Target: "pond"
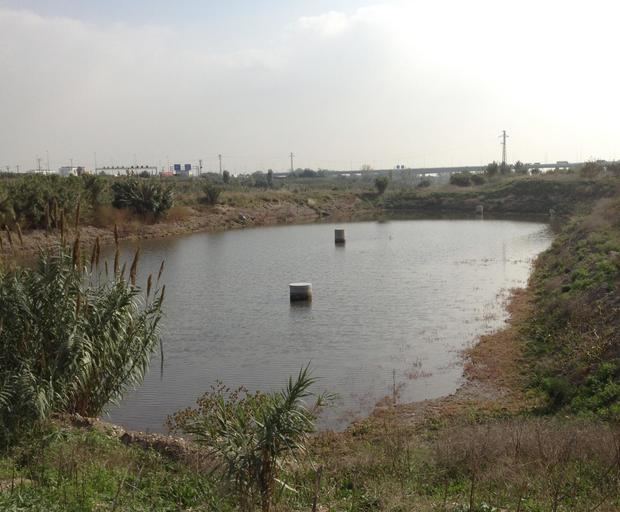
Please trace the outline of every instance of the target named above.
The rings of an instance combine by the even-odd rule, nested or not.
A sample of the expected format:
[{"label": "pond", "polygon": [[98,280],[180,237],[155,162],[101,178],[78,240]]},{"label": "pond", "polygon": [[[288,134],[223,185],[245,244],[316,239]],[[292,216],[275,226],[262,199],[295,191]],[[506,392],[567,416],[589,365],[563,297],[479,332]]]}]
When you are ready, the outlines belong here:
[{"label": "pond", "polygon": [[[470,219],[458,220],[422,220],[418,219],[268,227],[141,242],[141,281],[150,272],[156,273],[162,260],[166,263],[164,279],[166,286],[165,318],[162,327],[165,354],[163,366],[156,354],[142,387],[129,393],[118,407],[110,407],[107,419],[131,429],[162,432],[165,416],[191,404],[219,380],[227,386],[269,391],[281,388],[288,377],[309,363],[319,381],[316,388],[339,394],[337,402],[321,416],[321,428],[342,429],[352,421],[368,414],[379,401],[397,390],[398,400],[405,402],[438,397],[455,392],[462,379],[462,350],[474,343],[478,336],[500,328],[506,319],[505,302],[511,288],[525,286],[534,257],[549,246],[553,237],[550,228],[542,222]],[[299,281],[312,282],[314,297],[310,304],[290,304],[288,284]],[[345,228],[347,241],[345,246],[334,245],[334,228]],[[123,248],[127,258],[133,248],[130,243]]]}]

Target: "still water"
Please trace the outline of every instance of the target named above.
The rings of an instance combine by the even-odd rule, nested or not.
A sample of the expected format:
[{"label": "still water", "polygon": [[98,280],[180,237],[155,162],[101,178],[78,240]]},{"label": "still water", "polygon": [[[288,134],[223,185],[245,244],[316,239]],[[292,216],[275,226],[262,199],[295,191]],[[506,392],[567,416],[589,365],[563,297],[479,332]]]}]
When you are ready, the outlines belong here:
[{"label": "still water", "polygon": [[[186,236],[181,238],[142,242],[141,271],[143,282],[149,272],[156,273],[162,259],[167,263],[163,282],[167,285],[163,334],[165,357],[161,373],[159,356],[154,356],[150,372],[140,388],[128,394],[120,406],[111,408],[107,419],[132,429],[162,431],[166,415],[189,405],[218,380],[231,387],[267,390],[279,389],[291,375],[309,362],[319,382],[317,389],[338,393],[337,403],[321,419],[322,428],[340,428],[369,413],[378,401],[393,394],[395,380],[401,402],[437,397],[455,392],[462,378],[461,352],[481,334],[499,328],[506,319],[504,307],[508,289],[525,285],[534,257],[549,246],[553,234],[545,223],[479,219],[474,220],[410,220],[273,227]],[[290,305],[288,283],[305,280],[313,284],[314,300],[310,305]],[[337,248],[333,241],[335,226],[346,229],[347,246]]]}]

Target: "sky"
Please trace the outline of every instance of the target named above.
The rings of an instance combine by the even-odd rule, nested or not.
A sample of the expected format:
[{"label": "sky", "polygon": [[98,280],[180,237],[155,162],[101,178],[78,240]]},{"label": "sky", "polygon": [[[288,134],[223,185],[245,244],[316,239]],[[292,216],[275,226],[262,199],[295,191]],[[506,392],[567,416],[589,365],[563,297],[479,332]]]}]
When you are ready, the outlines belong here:
[{"label": "sky", "polygon": [[0,0],[0,167],[35,169],[40,157],[42,167],[68,165],[158,165],[204,162],[204,170],[217,170],[218,153],[231,173],[290,167],[289,153],[295,153],[295,167],[332,169],[391,168],[400,164],[415,167],[485,164],[501,158],[500,132],[508,131],[508,161],[545,162],[620,158],[617,142],[620,112],[617,22],[620,9],[613,1],[447,0],[421,1],[297,0]]}]

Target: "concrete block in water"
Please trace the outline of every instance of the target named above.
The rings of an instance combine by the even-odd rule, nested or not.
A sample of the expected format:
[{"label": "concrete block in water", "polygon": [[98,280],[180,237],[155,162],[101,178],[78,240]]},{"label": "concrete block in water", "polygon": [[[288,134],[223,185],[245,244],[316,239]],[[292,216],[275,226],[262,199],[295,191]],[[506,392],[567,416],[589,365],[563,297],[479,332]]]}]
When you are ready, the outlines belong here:
[{"label": "concrete block in water", "polygon": [[289,284],[290,294],[290,302],[307,301],[312,301],[312,283],[299,283],[293,283]]},{"label": "concrete block in water", "polygon": [[335,229],[335,243],[338,244],[344,244],[345,242],[345,230],[343,229]]}]

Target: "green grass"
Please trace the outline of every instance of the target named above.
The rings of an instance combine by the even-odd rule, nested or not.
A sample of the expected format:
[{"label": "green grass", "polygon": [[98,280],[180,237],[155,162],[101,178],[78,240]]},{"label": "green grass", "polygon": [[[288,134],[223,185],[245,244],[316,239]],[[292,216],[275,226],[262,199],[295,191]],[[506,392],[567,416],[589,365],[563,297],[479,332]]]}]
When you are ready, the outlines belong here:
[{"label": "green grass", "polygon": [[[55,427],[31,445],[17,448],[8,456],[0,460],[0,477],[4,491],[0,493],[0,509],[38,511],[149,510],[233,510],[226,498],[217,494],[214,483],[207,473],[187,463],[172,461],[153,451],[123,445],[118,439],[103,432]],[[20,478],[25,483],[19,484]]]}]

